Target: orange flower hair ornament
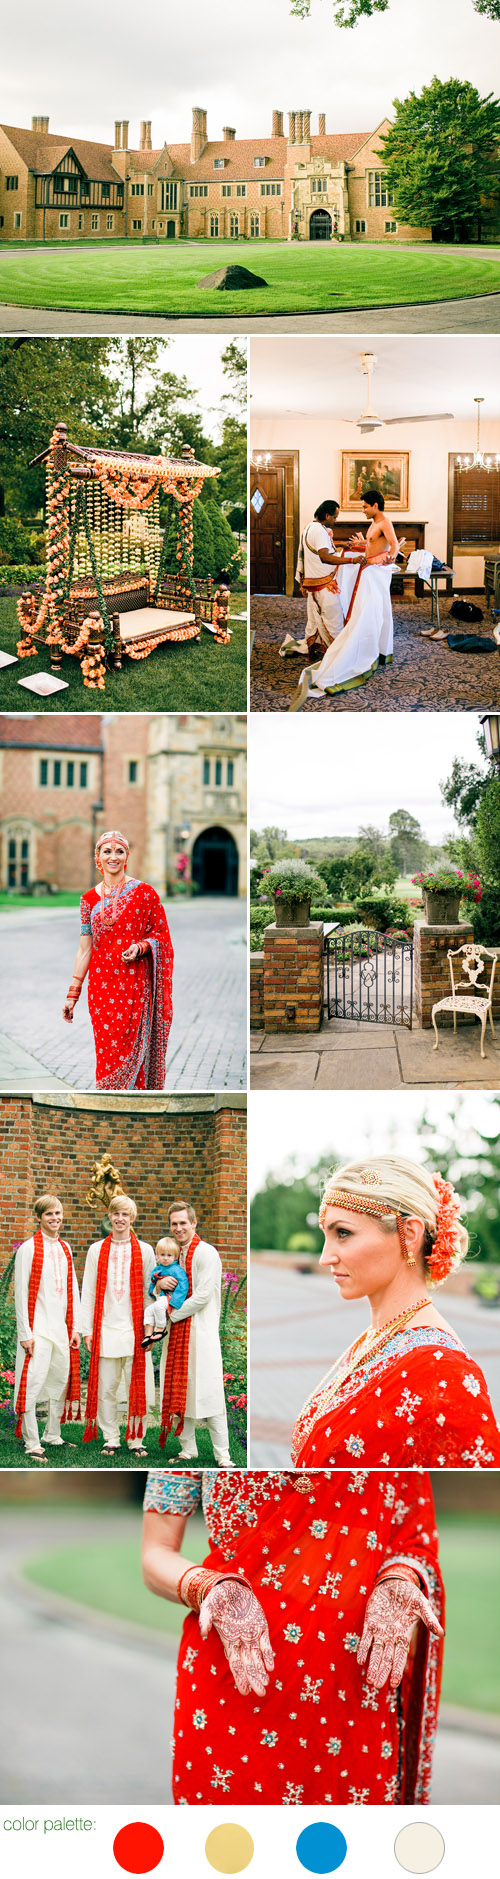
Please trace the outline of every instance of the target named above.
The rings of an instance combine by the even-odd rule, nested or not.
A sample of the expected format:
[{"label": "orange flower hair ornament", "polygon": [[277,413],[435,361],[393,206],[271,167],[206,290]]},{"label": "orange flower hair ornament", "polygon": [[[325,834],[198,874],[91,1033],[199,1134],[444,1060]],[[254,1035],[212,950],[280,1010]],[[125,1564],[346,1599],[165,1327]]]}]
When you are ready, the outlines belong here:
[{"label": "orange flower hair ornament", "polygon": [[460,1214],[461,1202],[452,1184],[445,1180],[437,1173],[433,1178],[434,1185],[438,1198],[438,1213],[437,1230],[432,1252],[428,1257],[427,1262],[434,1284],[440,1283],[460,1260],[460,1251],[457,1241],[457,1228]]},{"label": "orange flower hair ornament", "polygon": [[[461,1201],[452,1184],[437,1174],[432,1177],[438,1202],[437,1225],[431,1253],[425,1257],[429,1284],[436,1285],[442,1283],[452,1269],[460,1263],[462,1256],[457,1229],[460,1221]],[[319,1209],[319,1225],[324,1231],[327,1208],[332,1205],[376,1217],[395,1216],[404,1253],[404,1219],[400,1208],[373,1193],[361,1193],[336,1186],[334,1175],[325,1189]],[[382,1184],[379,1171],[364,1170],[359,1177],[364,1186],[374,1188]]]}]

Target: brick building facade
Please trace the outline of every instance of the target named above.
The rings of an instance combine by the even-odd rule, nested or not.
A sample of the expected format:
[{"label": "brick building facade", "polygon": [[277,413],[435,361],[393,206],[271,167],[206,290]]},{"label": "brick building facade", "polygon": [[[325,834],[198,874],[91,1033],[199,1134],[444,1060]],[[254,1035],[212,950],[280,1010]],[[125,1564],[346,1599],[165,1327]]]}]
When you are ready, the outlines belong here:
[{"label": "brick building facade", "polygon": [[95,143],[50,132],[48,117],[33,117],[31,130],[0,126],[0,238],[5,241],[163,240],[184,238],[302,240],[431,240],[431,229],[417,229],[398,223],[384,177],[379,136],[389,127],[387,118],[372,132],[327,133],[325,115],[320,113],[317,133],[311,131],[311,111],[290,111],[286,135],[282,111],[273,111],[271,136],[241,141],[232,127],[225,126],[221,141],[209,141],[206,110],[193,108],[191,142],[152,149],[151,121],[141,123],[139,148],[129,147],[129,121],[116,121],[113,144]]},{"label": "brick building facade", "polygon": [[0,1270],[4,1269],[16,1245],[33,1230],[32,1201],[38,1192],[55,1189],[64,1205],[64,1231],[72,1247],[80,1279],[87,1247],[99,1233],[101,1215],[86,1203],[93,1162],[109,1152],[127,1190],[138,1203],[138,1233],[153,1244],[165,1229],[168,1204],[177,1199],[190,1200],[197,1211],[199,1234],[218,1246],[224,1268],[243,1277],[246,1271],[246,1096],[228,1094],[165,1098],[145,1096],[141,1098],[85,1096],[63,1097],[1,1097],[0,1102],[0,1160],[2,1171],[0,1198]]},{"label": "brick building facade", "polygon": [[109,717],[81,714],[0,717],[0,886],[16,890],[42,881],[55,888],[81,891],[95,879],[93,856],[96,834],[107,827],[121,827],[130,841],[130,871],[151,882],[162,897],[176,877],[176,857],[185,852],[198,891],[245,895],[246,878],[246,720],[239,716],[132,714]]}]

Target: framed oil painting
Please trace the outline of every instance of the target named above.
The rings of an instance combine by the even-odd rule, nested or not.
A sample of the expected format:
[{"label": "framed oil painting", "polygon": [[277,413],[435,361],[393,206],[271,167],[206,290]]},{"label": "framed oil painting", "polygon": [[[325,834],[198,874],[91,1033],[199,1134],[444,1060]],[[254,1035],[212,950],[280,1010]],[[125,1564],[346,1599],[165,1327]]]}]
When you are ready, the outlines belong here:
[{"label": "framed oil painting", "polygon": [[376,488],[384,497],[386,506],[390,511],[399,512],[407,510],[409,505],[409,452],[350,452],[342,451],[342,481],[341,502],[342,510],[359,512],[365,491]]}]

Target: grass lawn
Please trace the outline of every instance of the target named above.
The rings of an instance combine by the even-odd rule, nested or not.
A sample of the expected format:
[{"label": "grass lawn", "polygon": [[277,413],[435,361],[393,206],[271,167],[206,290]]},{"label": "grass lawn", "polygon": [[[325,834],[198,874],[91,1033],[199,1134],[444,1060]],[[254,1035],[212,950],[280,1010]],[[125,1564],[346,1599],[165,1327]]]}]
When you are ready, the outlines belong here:
[{"label": "grass lawn", "polygon": [[0,894],[0,911],[7,910],[21,910],[25,911],[29,908],[48,907],[52,910],[58,910],[63,907],[79,906],[81,897],[79,892],[63,891],[48,895],[33,896],[14,892],[10,893],[2,890]]},{"label": "grass lawn", "polygon": [[[419,244],[414,246],[299,244],[256,242],[184,242],[153,246],[130,243],[34,247],[26,245],[2,247],[0,265],[1,300],[19,305],[75,310],[155,314],[167,317],[253,315],[315,311],[451,300],[500,290],[500,249]],[[265,277],[267,288],[234,293],[200,289],[197,283],[216,268],[236,262]]]},{"label": "grass lawn", "polygon": [[[439,1519],[441,1560],[447,1595],[446,1641],[442,1698],[446,1702],[495,1713],[500,1712],[500,1693],[496,1668],[500,1643],[500,1614],[498,1597],[500,1522],[495,1518],[469,1520],[443,1515]],[[140,1581],[138,1565],[138,1543],[117,1539],[47,1552],[28,1566],[26,1576],[41,1585],[64,1596],[71,1587],[71,1597],[100,1611],[113,1611],[122,1618],[156,1629],[178,1630],[179,1621],[175,1612],[147,1594]],[[204,1524],[196,1518],[190,1521],[188,1555],[199,1561],[207,1550]],[[471,1604],[471,1587],[475,1589]]]},{"label": "grass lawn", "polygon": [[[52,1468],[102,1470],[131,1469],[168,1466],[183,1468],[185,1464],[179,1459],[180,1442],[175,1436],[168,1436],[163,1451],[159,1446],[157,1425],[147,1430],[144,1443],[148,1453],[148,1461],[136,1462],[123,1440],[120,1450],[112,1457],[104,1457],[102,1451],[102,1438],[99,1432],[97,1442],[83,1444],[84,1426],[71,1424],[62,1428],[63,1448],[47,1448],[47,1459]],[[0,1468],[32,1469],[37,1465],[30,1461],[21,1442],[12,1434],[2,1431],[0,1438]],[[216,1464],[210,1436],[207,1430],[200,1428],[197,1432],[197,1449],[200,1467],[213,1468]],[[246,1449],[230,1427],[230,1452],[233,1461],[240,1467],[246,1467]],[[43,1426],[43,1415],[39,1415],[39,1426]],[[40,1463],[43,1472],[47,1472]]]},{"label": "grass lawn", "polygon": [[[64,1597],[69,1595],[76,1602],[155,1631],[179,1636],[186,1612],[178,1606],[152,1596],[143,1583],[140,1563],[141,1519],[138,1514],[137,1540],[117,1536],[100,1544],[80,1542],[76,1545],[51,1551],[30,1562],[24,1570],[24,1577],[45,1589]],[[208,1550],[206,1529],[203,1519],[195,1515],[190,1520],[184,1548],[186,1555],[197,1563],[202,1561]]]},{"label": "grass lawn", "polygon": [[440,1514],[439,1518],[440,1556],[446,1591],[447,1607],[446,1639],[442,1696],[444,1701],[482,1710],[500,1713],[500,1686],[498,1676],[498,1665],[500,1654],[500,1605],[498,1594],[500,1571],[500,1520],[492,1516],[464,1521],[458,1516]]},{"label": "grass lawn", "polygon": [[[238,591],[231,596],[232,638],[228,646],[214,644],[211,634],[202,630],[201,641],[161,646],[146,659],[136,662],[126,658],[121,672],[106,672],[105,692],[85,688],[79,660],[63,654],[60,677],[68,683],[68,690],[43,699],[19,686],[19,680],[50,669],[50,653],[38,648],[36,655],[0,671],[0,695],[3,710],[19,712],[104,711],[245,712],[247,699],[246,620],[232,617],[246,613],[246,595]],[[15,599],[0,600],[0,650],[15,655],[20,634]]]}]

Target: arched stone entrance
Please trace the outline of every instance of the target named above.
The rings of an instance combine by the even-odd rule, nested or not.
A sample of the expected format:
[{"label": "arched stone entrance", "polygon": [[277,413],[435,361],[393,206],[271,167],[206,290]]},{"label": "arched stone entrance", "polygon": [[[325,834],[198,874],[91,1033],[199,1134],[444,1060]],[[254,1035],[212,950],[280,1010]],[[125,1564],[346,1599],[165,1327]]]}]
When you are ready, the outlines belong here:
[{"label": "arched stone entrance", "polygon": [[199,893],[236,896],[238,892],[238,879],[239,859],[236,844],[230,832],[220,826],[216,825],[204,830],[197,838],[193,847],[191,862],[192,879]]},{"label": "arched stone entrance", "polygon": [[330,240],[332,233],[332,219],[330,214],[326,209],[322,208],[313,211],[310,218],[309,229],[309,240]]}]

